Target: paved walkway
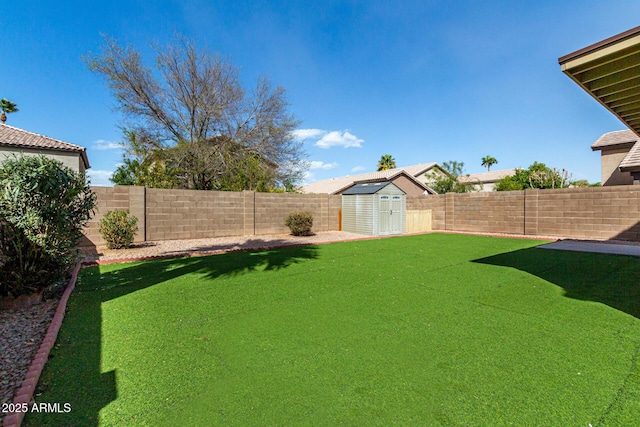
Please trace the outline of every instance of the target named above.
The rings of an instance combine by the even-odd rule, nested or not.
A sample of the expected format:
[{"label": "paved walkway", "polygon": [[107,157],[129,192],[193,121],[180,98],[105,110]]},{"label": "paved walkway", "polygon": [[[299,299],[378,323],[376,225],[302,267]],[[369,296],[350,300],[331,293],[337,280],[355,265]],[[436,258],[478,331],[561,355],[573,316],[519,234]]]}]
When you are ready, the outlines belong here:
[{"label": "paved walkway", "polygon": [[631,243],[627,244],[618,242],[616,243],[602,242],[588,241],[566,240],[562,240],[555,242],[538,246],[538,248],[545,249],[550,249],[572,251],[611,254],[626,255],[640,257],[640,245]]}]

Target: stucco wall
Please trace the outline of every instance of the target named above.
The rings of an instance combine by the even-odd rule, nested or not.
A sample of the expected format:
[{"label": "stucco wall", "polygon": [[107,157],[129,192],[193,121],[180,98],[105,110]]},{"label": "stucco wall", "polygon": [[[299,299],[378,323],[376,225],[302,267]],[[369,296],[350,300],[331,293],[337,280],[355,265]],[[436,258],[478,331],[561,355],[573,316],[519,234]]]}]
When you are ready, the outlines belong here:
[{"label": "stucco wall", "polygon": [[629,172],[620,172],[619,167],[621,162],[630,150],[629,148],[618,148],[616,149],[602,150],[601,155],[601,182],[604,186],[627,185],[633,184],[633,178]]},{"label": "stucco wall", "polygon": [[59,161],[76,172],[84,172],[84,164],[80,154],[75,152],[54,151],[48,150],[33,150],[21,148],[14,148],[3,146],[0,149],[0,161],[4,160],[4,159],[13,155],[30,155],[34,156],[40,154],[45,155]]},{"label": "stucco wall", "polygon": [[416,185],[416,183],[405,176],[401,175],[392,180],[392,183],[405,192],[407,196],[422,196],[425,190]]}]

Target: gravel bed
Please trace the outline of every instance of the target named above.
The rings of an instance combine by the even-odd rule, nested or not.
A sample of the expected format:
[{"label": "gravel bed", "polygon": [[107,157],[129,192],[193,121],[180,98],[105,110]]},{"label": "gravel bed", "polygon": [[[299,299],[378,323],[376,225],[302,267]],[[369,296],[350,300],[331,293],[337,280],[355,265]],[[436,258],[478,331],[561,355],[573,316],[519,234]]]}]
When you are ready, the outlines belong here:
[{"label": "gravel bed", "polygon": [[[27,374],[33,358],[37,352],[45,336],[54,314],[58,303],[58,299],[51,299],[27,308],[0,309],[0,404],[11,403],[15,393],[20,387]],[[0,413],[0,421],[4,414]]]},{"label": "gravel bed", "polygon": [[82,248],[82,253],[84,260],[89,261],[122,259],[123,260],[159,256],[178,256],[196,252],[217,252],[235,250],[247,250],[260,248],[306,244],[315,244],[366,239],[372,237],[343,231],[330,231],[315,234],[311,236],[294,236],[287,234],[252,236],[238,236],[230,237],[164,241],[146,242],[135,245],[128,249],[110,250],[105,247],[91,248]]}]

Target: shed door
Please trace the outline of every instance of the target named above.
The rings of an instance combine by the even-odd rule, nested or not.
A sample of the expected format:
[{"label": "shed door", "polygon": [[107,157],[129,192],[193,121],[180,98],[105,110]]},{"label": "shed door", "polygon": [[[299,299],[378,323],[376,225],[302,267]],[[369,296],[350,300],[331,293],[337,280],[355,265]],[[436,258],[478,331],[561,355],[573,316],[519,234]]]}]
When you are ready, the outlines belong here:
[{"label": "shed door", "polygon": [[378,234],[390,234],[391,210],[391,203],[390,196],[386,195],[380,195],[379,198],[380,203],[379,204],[379,227]]},{"label": "shed door", "polygon": [[391,204],[390,209],[390,221],[389,234],[398,234],[402,233],[402,196],[392,196]]}]

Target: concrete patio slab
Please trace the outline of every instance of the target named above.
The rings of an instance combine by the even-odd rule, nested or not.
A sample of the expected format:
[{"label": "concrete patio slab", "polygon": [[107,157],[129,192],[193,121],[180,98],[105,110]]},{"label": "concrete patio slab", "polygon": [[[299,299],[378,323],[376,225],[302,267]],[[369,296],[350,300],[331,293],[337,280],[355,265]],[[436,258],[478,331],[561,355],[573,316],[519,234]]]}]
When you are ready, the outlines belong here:
[{"label": "concrete patio slab", "polygon": [[609,254],[626,255],[640,257],[640,245],[634,244],[633,243],[625,244],[619,242],[615,243],[587,241],[567,240],[562,240],[538,246],[537,247],[541,249],[550,249],[571,251],[586,252]]}]

